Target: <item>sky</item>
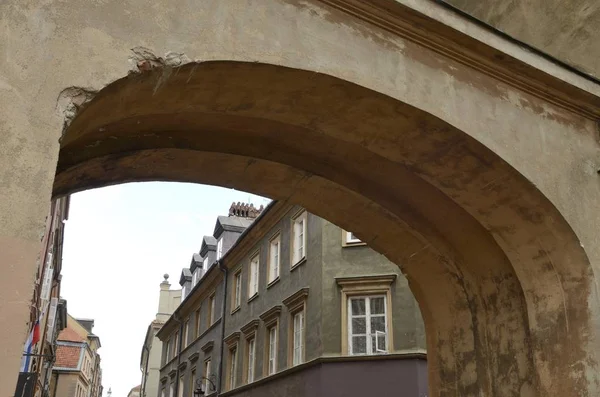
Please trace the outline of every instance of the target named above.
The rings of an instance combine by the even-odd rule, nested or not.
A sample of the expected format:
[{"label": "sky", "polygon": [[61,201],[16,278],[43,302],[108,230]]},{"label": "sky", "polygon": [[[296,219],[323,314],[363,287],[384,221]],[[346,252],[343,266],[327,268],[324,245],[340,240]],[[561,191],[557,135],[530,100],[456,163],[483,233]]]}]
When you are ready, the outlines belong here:
[{"label": "sky", "polygon": [[203,235],[212,235],[217,215],[227,215],[232,201],[250,202],[257,206],[269,204],[269,199],[243,192],[212,186],[180,183],[147,182],[125,184],[87,191],[72,195],[69,216],[65,229],[61,295],[66,300],[69,314],[76,318],[90,318],[95,320],[94,333],[100,337],[102,346],[99,351],[102,361],[104,396],[111,387],[113,397],[126,397],[129,390],[141,382],[140,355],[147,327],[154,318],[158,307],[159,287],[165,273],[170,274],[171,289],[180,288],[178,283],[182,268],[189,266],[193,253],[199,251]]}]

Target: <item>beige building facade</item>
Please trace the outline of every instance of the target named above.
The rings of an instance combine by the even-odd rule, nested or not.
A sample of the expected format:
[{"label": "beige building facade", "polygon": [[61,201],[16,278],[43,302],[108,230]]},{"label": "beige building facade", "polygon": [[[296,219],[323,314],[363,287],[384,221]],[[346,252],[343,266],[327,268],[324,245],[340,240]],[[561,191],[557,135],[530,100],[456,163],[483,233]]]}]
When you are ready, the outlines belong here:
[{"label": "beige building facade", "polygon": [[99,337],[93,333],[94,320],[86,319],[75,319],[69,315],[67,321],[67,327],[60,332],[57,342],[57,356],[52,371],[52,379],[50,383],[49,397],[102,397],[103,392],[101,360],[98,351],[101,346]]},{"label": "beige building facade", "polygon": [[[0,72],[1,137],[0,146],[0,247],[2,265],[0,318],[12,319],[0,329],[4,355],[0,370],[11,382],[0,382],[0,395],[12,394],[28,329],[28,309],[49,200],[85,189],[129,181],[162,180],[216,184],[295,203],[357,235],[403,269],[421,309],[427,334],[430,392],[434,395],[600,395],[600,312],[596,276],[600,269],[600,201],[598,120],[600,116],[599,82],[443,6],[441,1],[417,0],[265,0],[212,0],[180,4],[159,1],[154,9],[137,0],[78,3],[68,1],[49,4],[12,0],[3,2]],[[509,2],[525,20],[520,37],[551,47],[554,37],[539,31],[550,24],[576,43],[592,43],[579,64],[597,59],[597,29],[586,30],[597,6],[589,0],[578,3],[550,0],[551,13],[536,18],[540,2]],[[557,43],[559,55],[573,52],[577,46]],[[571,36],[565,25],[576,25],[586,34]],[[492,12],[488,21],[507,20]]]},{"label": "beige building facade", "polygon": [[149,325],[141,352],[140,367],[142,374],[141,383],[137,392],[140,397],[158,397],[159,373],[161,365],[162,342],[156,335],[160,329],[179,305],[181,301],[182,291],[177,289],[170,289],[169,277],[166,273],[160,287],[158,310],[155,318]]}]

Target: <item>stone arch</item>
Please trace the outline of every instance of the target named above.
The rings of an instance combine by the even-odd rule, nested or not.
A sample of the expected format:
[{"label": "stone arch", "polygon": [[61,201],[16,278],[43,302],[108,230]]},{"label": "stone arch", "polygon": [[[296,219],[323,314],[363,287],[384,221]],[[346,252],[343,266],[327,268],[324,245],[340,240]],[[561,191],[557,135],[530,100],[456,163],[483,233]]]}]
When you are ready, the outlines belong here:
[{"label": "stone arch", "polygon": [[161,180],[197,182],[238,188],[298,204],[350,230],[403,268],[420,305],[426,325],[432,395],[557,396],[573,394],[586,395],[588,355],[584,348],[591,331],[587,301],[592,277],[589,262],[574,232],[549,200],[509,164],[466,133],[435,116],[396,99],[341,79],[315,72],[258,63],[219,61],[187,64],[180,67],[148,67],[146,72],[129,75],[107,86],[79,111],[63,133],[54,189],[55,196],[126,181]]}]

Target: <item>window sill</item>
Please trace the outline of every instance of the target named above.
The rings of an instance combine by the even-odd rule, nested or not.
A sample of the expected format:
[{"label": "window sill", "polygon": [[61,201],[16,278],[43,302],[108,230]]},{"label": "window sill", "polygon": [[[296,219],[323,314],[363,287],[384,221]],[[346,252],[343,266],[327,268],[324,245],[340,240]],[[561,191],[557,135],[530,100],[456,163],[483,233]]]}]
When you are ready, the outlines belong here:
[{"label": "window sill", "polygon": [[306,256],[305,256],[296,263],[291,267],[290,271],[292,271],[299,267],[306,262]]},{"label": "window sill", "polygon": [[241,305],[239,305],[236,307],[232,310],[231,310],[230,314],[232,315],[239,311],[241,309]]},{"label": "window sill", "polygon": [[355,242],[346,242],[341,245],[345,248],[352,247],[360,247],[368,245],[364,242],[358,241]]},{"label": "window sill", "polygon": [[276,284],[276,283],[280,281],[280,277],[279,276],[275,278],[275,279],[268,283],[267,288],[268,289],[272,286]]},{"label": "window sill", "polygon": [[259,294],[257,293],[254,294],[254,295],[249,298],[248,298],[247,302],[249,303],[256,299],[257,298]]}]

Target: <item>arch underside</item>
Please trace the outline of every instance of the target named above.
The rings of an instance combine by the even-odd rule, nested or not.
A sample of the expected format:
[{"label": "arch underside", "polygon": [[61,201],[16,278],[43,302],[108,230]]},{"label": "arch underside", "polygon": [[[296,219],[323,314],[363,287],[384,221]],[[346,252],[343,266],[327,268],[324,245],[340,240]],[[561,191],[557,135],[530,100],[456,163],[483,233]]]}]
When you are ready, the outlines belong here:
[{"label": "arch underside", "polygon": [[585,342],[589,331],[588,304],[590,265],[572,230],[548,200],[520,174],[491,151],[448,123],[409,105],[354,84],[322,74],[257,63],[229,62],[206,62],[130,75],[102,89],[78,114],[63,134],[54,190],[55,196],[126,181],[161,180],[195,182],[231,187],[299,204],[316,214],[355,232],[361,239],[401,266],[421,307],[427,332],[431,395],[494,396],[537,395],[585,395]]}]

